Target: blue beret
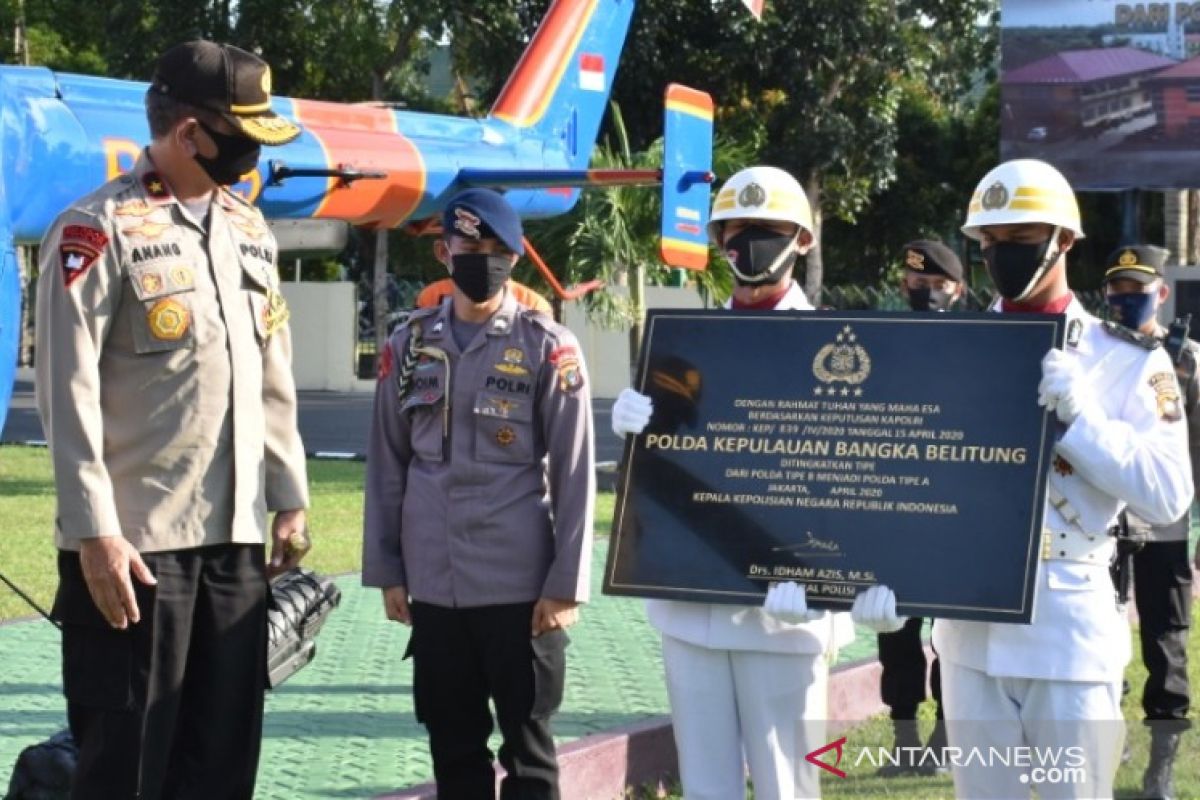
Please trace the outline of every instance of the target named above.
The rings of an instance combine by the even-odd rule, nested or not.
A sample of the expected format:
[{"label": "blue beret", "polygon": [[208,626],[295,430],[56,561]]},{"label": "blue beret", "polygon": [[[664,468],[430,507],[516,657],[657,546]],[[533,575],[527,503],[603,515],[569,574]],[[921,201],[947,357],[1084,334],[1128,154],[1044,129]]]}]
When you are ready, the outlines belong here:
[{"label": "blue beret", "polygon": [[444,209],[442,222],[444,235],[453,235],[476,240],[487,238],[496,238],[517,255],[524,255],[522,220],[503,195],[493,190],[476,188],[463,191],[451,198]]}]

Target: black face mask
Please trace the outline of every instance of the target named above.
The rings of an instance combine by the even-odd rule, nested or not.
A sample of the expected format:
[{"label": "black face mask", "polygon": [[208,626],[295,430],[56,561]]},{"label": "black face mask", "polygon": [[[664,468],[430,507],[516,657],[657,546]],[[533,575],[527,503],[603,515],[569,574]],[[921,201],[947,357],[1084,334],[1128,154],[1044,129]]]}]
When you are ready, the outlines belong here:
[{"label": "black face mask", "polygon": [[508,279],[512,268],[510,257],[504,254],[464,253],[451,256],[453,283],[470,299],[476,303],[482,303],[492,298],[502,290]]},{"label": "black face mask", "polygon": [[908,303],[912,311],[946,311],[952,306],[956,299],[954,293],[943,290],[935,290],[927,286],[908,289]]},{"label": "black face mask", "polygon": [[800,234],[786,235],[763,227],[751,226],[732,236],[725,244],[725,254],[734,273],[735,280],[739,286],[777,283],[796,261],[798,254],[790,248]]},{"label": "black face mask", "polygon": [[239,135],[224,134],[216,131],[200,120],[201,126],[217,147],[217,153],[215,157],[210,158],[197,153],[194,158],[199,165],[217,185],[229,186],[238,182],[241,176],[251,171],[257,166],[261,149],[258,143],[246,137]]},{"label": "black face mask", "polygon": [[982,251],[987,270],[998,292],[1005,298],[1012,301],[1021,301],[1032,292],[1047,270],[1057,258],[1060,252],[1057,247],[1051,249],[1058,237],[1059,229],[1055,228],[1051,237],[1044,242],[1031,244],[1012,242],[996,242]]}]

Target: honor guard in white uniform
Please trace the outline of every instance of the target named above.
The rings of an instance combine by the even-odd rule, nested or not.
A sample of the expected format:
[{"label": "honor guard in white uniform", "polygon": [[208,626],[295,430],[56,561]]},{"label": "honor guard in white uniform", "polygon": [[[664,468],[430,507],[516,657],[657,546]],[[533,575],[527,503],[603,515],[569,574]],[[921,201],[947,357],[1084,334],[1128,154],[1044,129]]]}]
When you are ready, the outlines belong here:
[{"label": "honor guard in white uniform", "polygon": [[[938,619],[933,639],[941,659],[944,703],[951,749],[963,756],[951,762],[957,798],[1024,798],[1035,788],[1041,798],[1110,798],[1124,733],[1120,705],[1122,674],[1130,656],[1130,633],[1124,609],[1117,604],[1108,569],[1115,545],[1109,530],[1124,507],[1153,524],[1169,524],[1185,513],[1192,496],[1191,468],[1178,384],[1167,353],[1116,324],[1099,322],[1072,296],[1066,280],[1066,253],[1083,233],[1074,192],[1052,166],[1032,159],[1002,163],[983,178],[970,200],[964,233],[980,242],[987,269],[1001,297],[995,307],[1001,313],[1058,313],[1067,316],[1065,343],[1044,356],[1038,402],[1056,416],[1058,438],[1050,472],[1033,621],[1026,625]],[[1059,758],[1057,766],[1079,769],[1066,774],[1037,769],[1041,757]],[[1024,763],[1017,757],[1022,746],[1045,755]]]},{"label": "honor guard in white uniform", "polygon": [[[819,797],[818,768],[801,762],[804,754],[824,744],[828,662],[825,655],[855,638],[849,615],[809,610],[802,585],[787,583],[772,586],[762,607],[659,600],[646,601],[649,620],[662,634],[663,656],[685,800],[731,800],[745,796],[746,763],[757,800],[787,800]],[[760,166],[742,170],[729,178],[716,197],[708,233],[724,254],[737,284],[728,307],[739,309],[811,310],[813,306],[793,278],[794,265],[814,244],[811,208],[803,189],[791,175],[777,168]],[[618,435],[641,434],[654,413],[650,398],[627,387],[612,408],[612,427]]]}]

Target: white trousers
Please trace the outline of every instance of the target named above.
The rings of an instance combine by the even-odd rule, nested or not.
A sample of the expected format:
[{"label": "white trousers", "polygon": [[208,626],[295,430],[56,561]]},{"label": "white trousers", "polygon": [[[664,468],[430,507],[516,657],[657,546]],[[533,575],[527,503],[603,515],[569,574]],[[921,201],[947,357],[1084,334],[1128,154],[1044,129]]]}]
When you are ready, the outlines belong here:
[{"label": "white trousers", "polygon": [[747,762],[756,800],[804,800],[820,798],[819,768],[803,760],[806,754],[824,745],[827,686],[827,664],[820,654],[788,654],[703,648],[663,635],[663,654],[683,791],[685,800],[734,800],[745,797],[745,779]]},{"label": "white trousers", "polygon": [[1121,683],[990,677],[981,671],[942,660],[943,699],[956,797],[962,800],[1013,800],[1029,798],[1034,787],[1043,800],[1111,799],[1124,738],[1124,725],[1120,706]]}]

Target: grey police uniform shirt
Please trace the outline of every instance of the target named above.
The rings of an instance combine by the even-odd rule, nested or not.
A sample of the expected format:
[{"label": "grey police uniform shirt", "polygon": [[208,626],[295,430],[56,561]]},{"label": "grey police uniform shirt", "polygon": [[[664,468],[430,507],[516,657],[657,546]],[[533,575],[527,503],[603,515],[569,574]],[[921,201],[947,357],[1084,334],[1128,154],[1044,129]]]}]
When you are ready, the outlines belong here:
[{"label": "grey police uniform shirt", "polygon": [[[1189,451],[1192,465],[1192,475],[1195,487],[1200,489],[1200,373],[1200,344],[1189,338],[1185,342],[1179,363],[1175,365],[1187,422]],[[1187,541],[1189,537],[1191,516],[1191,508],[1174,523],[1166,525],[1151,525],[1132,513],[1128,514],[1130,528],[1145,533],[1151,541]],[[1161,328],[1156,335],[1160,340],[1165,339],[1167,331]]]},{"label": "grey police uniform shirt", "polygon": [[[451,332],[452,301],[448,298],[440,307],[420,311],[394,333],[382,358],[367,457],[363,563],[363,585],[382,587],[405,586],[413,600],[449,607],[472,607],[533,601],[541,597],[584,602],[588,599],[595,486],[591,400],[584,364],[574,335],[548,317],[523,308],[508,293],[500,308],[461,353]],[[407,352],[413,324],[420,324],[422,351],[413,359]],[[411,368],[409,389],[401,403],[397,380],[406,370],[406,356]]]},{"label": "grey police uniform shirt", "polygon": [[308,505],[305,457],[296,422],[296,402],[286,305],[278,291],[274,238],[257,209],[224,189],[215,192],[206,229],[183,210],[144,152],[132,170],[75,203],[57,219],[42,241],[37,301],[36,397],[52,455],[57,491],[56,545],[77,551],[83,538],[122,535],[143,553],[226,543],[263,543],[267,537],[267,510],[300,509]]}]

